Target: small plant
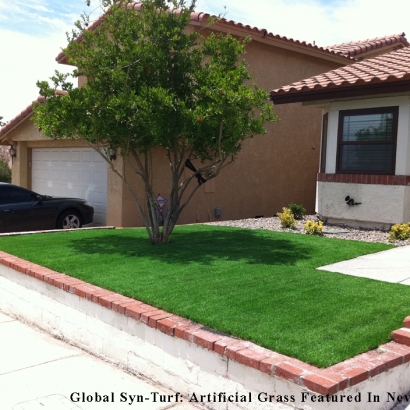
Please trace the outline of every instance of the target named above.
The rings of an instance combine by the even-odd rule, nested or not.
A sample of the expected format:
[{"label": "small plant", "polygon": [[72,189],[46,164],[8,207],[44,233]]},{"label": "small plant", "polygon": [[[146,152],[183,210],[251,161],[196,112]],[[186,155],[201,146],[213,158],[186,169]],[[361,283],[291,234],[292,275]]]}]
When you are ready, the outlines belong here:
[{"label": "small plant", "polygon": [[391,243],[392,242],[396,240],[405,240],[410,239],[410,222],[406,223],[393,225],[389,233],[388,239]]},{"label": "small plant", "polygon": [[284,207],[283,209],[282,207],[282,213],[278,213],[277,216],[279,217],[280,221],[282,227],[287,228],[294,229],[296,226],[296,222],[293,214],[289,208]]},{"label": "small plant", "polygon": [[11,181],[11,170],[9,167],[7,162],[3,161],[0,158],[0,182],[5,182],[10,183]]},{"label": "small plant", "polygon": [[290,203],[289,206],[290,211],[293,213],[295,219],[299,220],[303,218],[303,217],[306,213],[306,209],[302,206],[304,205],[299,205],[294,203]]},{"label": "small plant", "polygon": [[310,235],[323,236],[323,222],[321,221],[316,222],[309,220],[308,220],[304,226],[304,230],[307,235]]}]

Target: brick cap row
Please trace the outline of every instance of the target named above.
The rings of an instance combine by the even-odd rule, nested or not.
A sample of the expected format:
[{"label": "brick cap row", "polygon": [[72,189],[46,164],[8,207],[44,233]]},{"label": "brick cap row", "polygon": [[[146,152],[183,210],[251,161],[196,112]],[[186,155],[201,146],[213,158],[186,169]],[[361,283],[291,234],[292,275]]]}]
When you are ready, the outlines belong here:
[{"label": "brick cap row", "polygon": [[316,393],[324,395],[332,395],[400,365],[410,361],[410,316],[404,320],[404,328],[392,332],[393,341],[382,345],[378,348],[324,369],[318,368],[301,361],[259,346],[251,342],[239,339],[213,330],[202,325],[128,297],[124,296],[30,262],[4,252],[0,251],[0,263],[21,273],[32,277],[68,292],[112,310],[157,329],[167,335],[185,340],[249,367],[258,370],[271,376],[279,377]]}]

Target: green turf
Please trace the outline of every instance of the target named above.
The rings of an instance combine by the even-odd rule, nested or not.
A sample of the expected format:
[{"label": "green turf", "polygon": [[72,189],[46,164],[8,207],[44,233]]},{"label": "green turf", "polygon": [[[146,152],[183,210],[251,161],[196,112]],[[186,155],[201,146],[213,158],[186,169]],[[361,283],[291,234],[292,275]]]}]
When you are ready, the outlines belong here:
[{"label": "green turf", "polygon": [[316,270],[317,267],[369,253],[390,249],[389,245],[350,241],[260,230],[195,225],[176,227],[169,244],[150,245],[145,229],[104,230],[65,232],[0,238],[0,249],[48,267],[185,317],[220,331],[252,341],[260,345],[322,367],[333,364],[375,347],[389,340],[391,331],[400,327],[404,317],[410,313],[410,287]]}]

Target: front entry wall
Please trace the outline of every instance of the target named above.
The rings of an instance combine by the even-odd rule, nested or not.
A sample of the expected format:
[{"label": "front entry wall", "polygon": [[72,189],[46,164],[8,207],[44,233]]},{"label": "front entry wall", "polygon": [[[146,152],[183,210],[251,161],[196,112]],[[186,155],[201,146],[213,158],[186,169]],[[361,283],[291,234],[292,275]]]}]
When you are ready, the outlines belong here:
[{"label": "front entry wall", "polygon": [[[370,227],[388,230],[392,224],[408,222],[410,219],[410,186],[398,185],[365,184],[353,183],[323,182],[317,181],[317,207],[316,212],[329,223],[341,223],[353,226]],[[346,196],[351,196],[358,205],[348,205],[345,200]]]},{"label": "front entry wall", "polygon": [[[337,102],[330,103],[327,110],[328,114],[325,172],[317,175],[316,212],[329,223],[341,223],[352,226],[356,226],[389,229],[392,224],[410,222],[410,97],[406,96],[399,97],[377,98],[372,99]],[[336,165],[337,163],[339,112],[343,110],[355,110],[398,106],[398,118],[397,143],[394,175],[385,175],[355,174],[338,173]],[[349,206],[344,199],[349,195],[358,205]]]}]

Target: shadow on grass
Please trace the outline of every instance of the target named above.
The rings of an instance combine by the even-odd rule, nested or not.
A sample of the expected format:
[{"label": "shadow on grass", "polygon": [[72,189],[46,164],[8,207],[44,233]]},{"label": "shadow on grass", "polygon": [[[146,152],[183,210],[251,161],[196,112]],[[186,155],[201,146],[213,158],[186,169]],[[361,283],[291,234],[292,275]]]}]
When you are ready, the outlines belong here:
[{"label": "shadow on grass", "polygon": [[147,238],[146,234],[136,234],[132,231],[121,231],[117,234],[108,234],[98,237],[76,239],[72,237],[65,245],[77,253],[84,255],[109,255],[126,258],[142,258],[169,264],[186,264],[195,263],[205,265],[226,261],[239,261],[250,264],[281,265],[293,265],[302,260],[307,260],[311,258],[312,249],[295,241],[276,237],[259,231],[240,229],[200,229],[196,231],[187,232],[175,230],[168,244],[152,245]]}]

